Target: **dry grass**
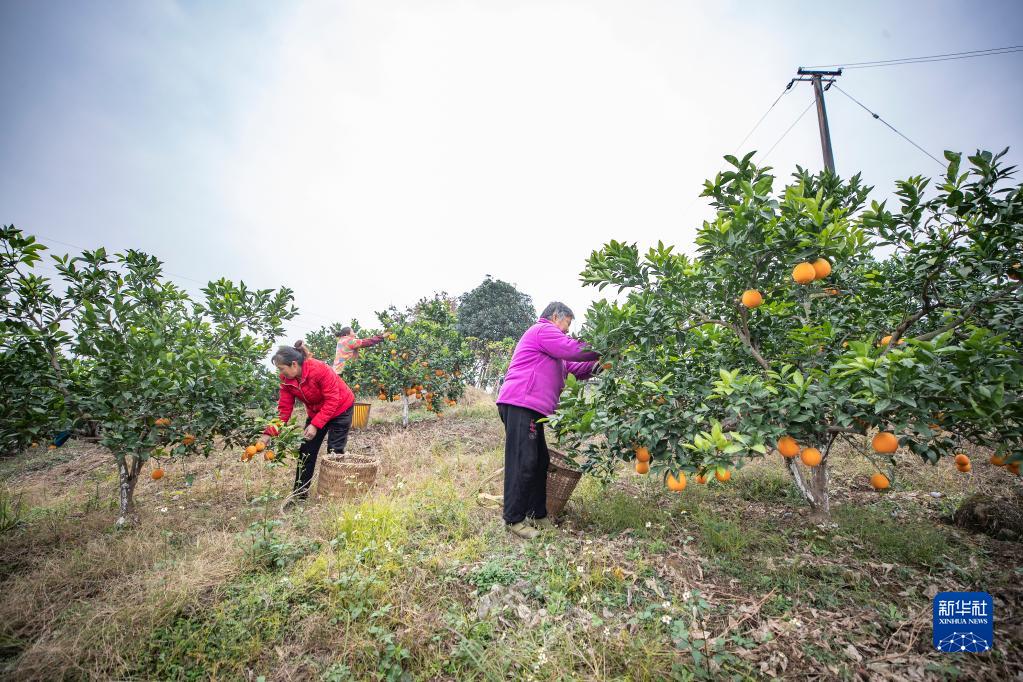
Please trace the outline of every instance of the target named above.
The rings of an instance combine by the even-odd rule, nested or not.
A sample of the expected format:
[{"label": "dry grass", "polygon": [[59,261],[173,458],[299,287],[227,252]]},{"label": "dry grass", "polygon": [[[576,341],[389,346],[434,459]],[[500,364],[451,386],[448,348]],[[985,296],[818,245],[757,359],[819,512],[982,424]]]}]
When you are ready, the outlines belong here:
[{"label": "dry grass", "polygon": [[[362,501],[320,502],[281,514],[277,502],[257,502],[266,491],[288,491],[294,469],[239,462],[237,452],[220,452],[209,460],[172,464],[162,481],[141,480],[137,494],[143,521],[135,528],[115,531],[113,464],[96,447],[77,444],[59,454],[64,463],[5,478],[32,506],[26,521],[0,544],[0,676],[21,680],[75,678],[366,679],[405,670],[422,679],[684,678],[688,675],[852,679],[1009,679],[1023,669],[1015,648],[1023,639],[1023,596],[1017,587],[1020,545],[963,532],[942,522],[956,502],[972,492],[996,491],[1019,483],[979,460],[967,476],[948,465],[920,466],[903,452],[892,492],[881,496],[869,489],[870,462],[844,446],[833,454],[836,527],[816,527],[795,501],[780,462],[770,457],[739,470],[728,485],[690,486],[683,495],[671,495],[654,479],[625,473],[609,490],[586,478],[570,503],[561,529],[534,543],[520,543],[505,533],[498,514],[475,504],[480,483],[502,463],[503,431],[489,396],[472,391],[463,403],[439,417],[423,413],[408,430],[396,425],[401,405],[374,403],[371,428],[353,433],[349,451],[374,454],[382,460],[376,486]],[[952,660],[929,651],[929,590],[980,589],[995,593],[999,644],[994,654]],[[675,624],[692,620],[688,632],[727,633],[713,670],[678,643]],[[244,531],[265,518],[277,522],[271,556],[284,558],[281,566],[269,566]],[[480,616],[485,599],[503,600],[501,609]]]}]

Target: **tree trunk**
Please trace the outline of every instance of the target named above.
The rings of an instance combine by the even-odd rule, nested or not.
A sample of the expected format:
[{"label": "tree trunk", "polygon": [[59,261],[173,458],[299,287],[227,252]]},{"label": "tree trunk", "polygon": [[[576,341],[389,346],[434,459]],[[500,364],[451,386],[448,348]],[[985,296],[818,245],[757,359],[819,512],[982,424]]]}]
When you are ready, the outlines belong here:
[{"label": "tree trunk", "polygon": [[828,462],[828,455],[835,438],[833,434],[826,446],[822,455],[822,461],[817,467],[813,467],[810,477],[805,477],[798,463],[798,457],[788,458],[786,462],[786,466],[796,486],[803,498],[810,505],[815,521],[830,521],[830,503],[828,485],[829,481]]},{"label": "tree trunk", "polygon": [[402,396],[403,412],[403,426],[406,427],[409,425],[409,400],[407,395],[403,394]]},{"label": "tree trunk", "polygon": [[119,500],[120,514],[117,522],[118,526],[132,525],[138,521],[133,495],[140,471],[142,467],[142,459],[137,457],[123,457],[118,459],[119,483]]}]

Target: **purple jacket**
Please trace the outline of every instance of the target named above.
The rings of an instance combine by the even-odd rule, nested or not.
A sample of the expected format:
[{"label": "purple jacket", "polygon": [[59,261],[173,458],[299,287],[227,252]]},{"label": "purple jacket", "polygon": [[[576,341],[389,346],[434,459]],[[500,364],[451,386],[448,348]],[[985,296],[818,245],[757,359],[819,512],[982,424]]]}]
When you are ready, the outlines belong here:
[{"label": "purple jacket", "polygon": [[549,320],[542,318],[522,335],[514,351],[505,379],[496,402],[527,408],[548,416],[556,410],[567,375],[571,373],[579,380],[590,378],[597,365],[598,353],[585,350],[586,346],[583,342],[572,339]]}]

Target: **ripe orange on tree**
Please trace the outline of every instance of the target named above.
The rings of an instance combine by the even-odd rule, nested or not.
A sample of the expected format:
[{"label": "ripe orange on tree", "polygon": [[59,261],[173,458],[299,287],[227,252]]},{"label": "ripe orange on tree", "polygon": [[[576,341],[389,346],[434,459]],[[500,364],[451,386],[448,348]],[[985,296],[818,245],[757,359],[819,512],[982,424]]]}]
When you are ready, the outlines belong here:
[{"label": "ripe orange on tree", "polygon": [[876,473],[871,476],[870,481],[871,486],[876,490],[887,490],[890,486],[890,481],[883,473]]},{"label": "ripe orange on tree", "polygon": [[763,302],[763,298],[760,292],[755,289],[748,289],[742,295],[741,300],[742,304],[748,308],[755,308],[760,306]]},{"label": "ripe orange on tree", "polygon": [[686,486],[686,478],[684,473],[680,472],[677,478],[671,473],[668,473],[666,480],[666,484],[669,490],[676,492],[680,492],[684,490]]},{"label": "ripe orange on tree", "polygon": [[257,445],[250,445],[244,450],[244,455],[249,458],[253,457],[260,449]]},{"label": "ripe orange on tree", "polygon": [[872,447],[876,452],[884,454],[890,454],[895,452],[898,448],[898,440],[894,434],[889,432],[880,432],[872,438]]},{"label": "ripe orange on tree", "polygon": [[815,274],[815,279],[823,279],[831,275],[832,269],[830,262],[823,258],[819,258],[812,264]]},{"label": "ripe orange on tree", "polygon": [[809,447],[802,450],[800,457],[801,461],[808,467],[815,467],[821,464],[822,458],[821,452],[817,448]]},{"label": "ripe orange on tree", "polygon": [[724,483],[730,480],[731,472],[727,469],[722,468],[718,468],[715,472],[715,477],[719,482]]},{"label": "ripe orange on tree", "polygon": [[954,456],[954,461],[957,466],[965,466],[971,464],[971,460],[965,453],[959,453]]},{"label": "ripe orange on tree", "polygon": [[698,474],[694,476],[694,480],[699,484],[706,484],[708,480],[708,476],[705,474]]},{"label": "ripe orange on tree", "polygon": [[151,476],[152,480],[157,480],[161,479],[164,475],[164,470],[161,468],[156,468],[151,472]]},{"label": "ripe orange on tree", "polygon": [[646,463],[650,462],[651,457],[648,448],[644,446],[637,446],[635,449],[636,459],[640,462]]},{"label": "ripe orange on tree", "polygon": [[817,277],[814,265],[808,262],[804,262],[796,265],[792,272],[792,277],[798,284],[805,285],[814,281]]},{"label": "ripe orange on tree", "polygon": [[186,434],[182,441],[183,445],[188,446],[192,445],[196,439],[194,435],[190,434]]},{"label": "ripe orange on tree", "polygon": [[270,450],[266,450],[264,453],[264,459],[267,461],[272,461],[275,459],[275,455],[274,451]]},{"label": "ripe orange on tree", "polygon": [[648,462],[636,461],[635,467],[636,473],[644,475],[649,472],[650,466]]},{"label": "ripe orange on tree", "polygon": [[1006,462],[1006,457],[1003,455],[995,454],[990,457],[990,463],[995,466],[1004,466]]},{"label": "ripe orange on tree", "polygon": [[798,444],[795,439],[789,436],[784,436],[777,441],[777,448],[782,456],[789,458],[795,457],[799,453],[800,449]]}]

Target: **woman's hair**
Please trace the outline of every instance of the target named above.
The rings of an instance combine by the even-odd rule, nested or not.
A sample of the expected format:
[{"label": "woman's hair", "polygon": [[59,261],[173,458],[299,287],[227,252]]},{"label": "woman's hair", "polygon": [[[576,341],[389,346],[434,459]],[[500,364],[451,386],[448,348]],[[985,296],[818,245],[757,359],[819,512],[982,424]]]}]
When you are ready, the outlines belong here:
[{"label": "woman's hair", "polygon": [[280,346],[275,354],[271,358],[273,364],[278,365],[290,366],[294,361],[302,365],[307,356],[298,348],[291,346]]},{"label": "woman's hair", "polygon": [[548,320],[552,320],[554,316],[574,318],[574,314],[570,308],[563,303],[555,301],[548,304],[540,316]]},{"label": "woman's hair", "polygon": [[312,357],[312,353],[305,342],[305,341],[300,339],[294,343],[294,347],[303,353],[304,357]]},{"label": "woman's hair", "polygon": [[339,330],[335,335],[337,337],[347,336],[352,334],[352,328],[347,326]]}]

